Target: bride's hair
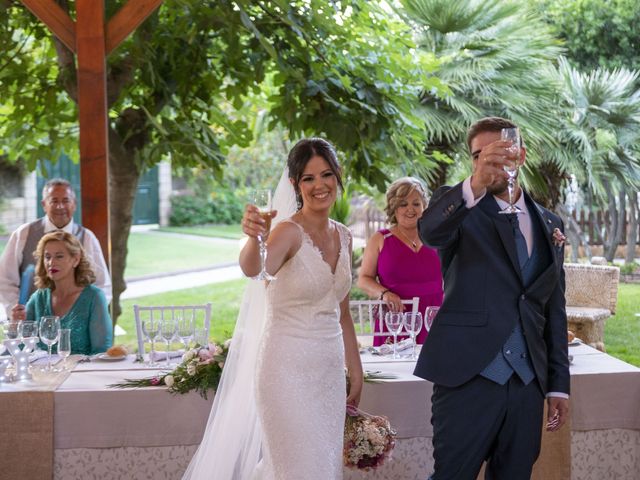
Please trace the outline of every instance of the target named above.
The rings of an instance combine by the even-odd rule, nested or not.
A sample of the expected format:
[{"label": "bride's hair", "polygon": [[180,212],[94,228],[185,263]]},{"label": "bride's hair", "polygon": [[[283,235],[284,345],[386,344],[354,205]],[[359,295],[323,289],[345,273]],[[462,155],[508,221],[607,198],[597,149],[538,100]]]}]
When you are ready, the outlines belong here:
[{"label": "bride's hair", "polygon": [[327,141],[321,138],[308,138],[299,141],[290,151],[288,157],[287,164],[289,172],[289,178],[293,179],[295,192],[299,210],[303,204],[298,186],[305,168],[310,159],[315,156],[320,156],[326,160],[331,170],[335,175],[341,190],[344,190],[341,174],[341,170],[334,147]]}]

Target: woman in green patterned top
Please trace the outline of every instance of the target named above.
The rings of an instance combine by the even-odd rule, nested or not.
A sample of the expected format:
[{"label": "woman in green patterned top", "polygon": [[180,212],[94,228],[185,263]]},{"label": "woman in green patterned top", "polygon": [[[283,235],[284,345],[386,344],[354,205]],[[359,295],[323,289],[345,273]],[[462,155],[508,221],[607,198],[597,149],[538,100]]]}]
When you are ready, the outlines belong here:
[{"label": "woman in green patterned top", "polygon": [[[27,319],[39,322],[42,316],[56,315],[60,317],[60,328],[67,328],[71,330],[71,349],[73,354],[84,354],[88,355],[106,351],[113,343],[113,328],[104,293],[94,285],[95,275],[81,244],[75,236],[62,231],[56,231],[43,236],[39,242],[34,255],[36,259],[35,284],[38,290],[32,294],[25,308],[17,305],[12,310],[13,318],[17,320]],[[46,348],[42,343],[40,348]]]}]

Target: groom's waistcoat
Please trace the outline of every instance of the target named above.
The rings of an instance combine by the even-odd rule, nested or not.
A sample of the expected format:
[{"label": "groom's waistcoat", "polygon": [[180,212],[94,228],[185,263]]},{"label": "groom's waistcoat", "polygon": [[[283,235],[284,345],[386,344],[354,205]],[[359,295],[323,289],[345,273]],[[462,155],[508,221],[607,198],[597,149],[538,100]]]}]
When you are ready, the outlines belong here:
[{"label": "groom's waistcoat", "polygon": [[[483,369],[480,375],[501,385],[505,384],[514,372],[525,385],[532,381],[535,375],[521,325],[523,319],[519,318],[511,334],[501,349],[488,366]],[[530,214],[532,231],[532,252],[529,258],[521,269],[523,283],[526,288],[538,277],[551,262],[550,252],[545,242],[544,229],[535,213],[533,205],[527,205]]]}]

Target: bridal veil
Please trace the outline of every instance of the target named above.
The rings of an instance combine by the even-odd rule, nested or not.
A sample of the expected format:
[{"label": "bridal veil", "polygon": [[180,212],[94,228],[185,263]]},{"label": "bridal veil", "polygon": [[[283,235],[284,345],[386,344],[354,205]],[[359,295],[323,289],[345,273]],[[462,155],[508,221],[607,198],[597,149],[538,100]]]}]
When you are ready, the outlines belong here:
[{"label": "bridal veil", "polygon": [[[183,476],[184,480],[249,480],[259,462],[262,434],[256,408],[254,375],[257,355],[261,340],[267,312],[265,286],[263,282],[249,281],[245,290],[229,351],[202,441]],[[273,197],[273,207],[278,213],[272,224],[272,229],[280,221],[291,216],[296,210],[296,199],[294,190],[288,178],[288,169],[284,169]]]}]

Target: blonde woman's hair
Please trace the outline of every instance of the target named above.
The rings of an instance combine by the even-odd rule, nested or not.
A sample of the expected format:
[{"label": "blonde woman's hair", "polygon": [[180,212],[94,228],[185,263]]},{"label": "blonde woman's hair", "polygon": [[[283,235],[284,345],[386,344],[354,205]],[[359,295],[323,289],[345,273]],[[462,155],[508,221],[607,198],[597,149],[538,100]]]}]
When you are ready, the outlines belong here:
[{"label": "blonde woman's hair", "polygon": [[428,204],[428,199],[424,185],[420,179],[413,177],[401,177],[393,182],[389,187],[386,193],[386,201],[385,212],[387,216],[387,222],[392,225],[396,225],[397,223],[395,212],[401,201],[410,195],[413,191],[417,191],[420,195],[425,209]]},{"label": "blonde woman's hair", "polygon": [[42,237],[38,243],[34,256],[36,260],[35,276],[34,283],[37,288],[46,288],[55,289],[55,283],[47,276],[47,272],[44,263],[44,250],[47,243],[53,241],[59,241],[63,243],[70,255],[79,259],[78,264],[74,270],[75,281],[76,285],[83,287],[95,283],[96,277],[90,262],[87,258],[83,248],[79,240],[73,235],[63,231],[56,231],[47,234]]}]

